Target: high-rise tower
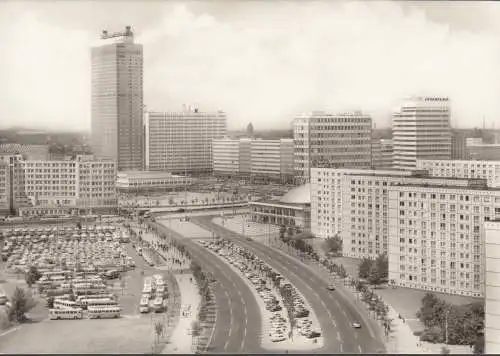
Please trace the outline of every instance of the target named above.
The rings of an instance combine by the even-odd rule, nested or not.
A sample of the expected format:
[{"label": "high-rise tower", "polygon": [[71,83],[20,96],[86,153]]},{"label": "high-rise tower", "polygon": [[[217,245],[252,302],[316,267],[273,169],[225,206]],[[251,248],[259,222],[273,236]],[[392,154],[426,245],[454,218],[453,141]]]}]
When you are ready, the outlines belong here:
[{"label": "high-rise tower", "polygon": [[118,170],[141,170],[143,166],[143,139],[142,128],[143,106],[143,48],[141,44],[134,43],[134,37],[130,26],[127,26],[124,32],[113,33],[103,30],[98,45],[91,48],[92,76],[92,100],[91,139],[94,156],[101,158],[110,158],[116,160]]},{"label": "high-rise tower", "polygon": [[414,97],[405,101],[398,110],[393,113],[392,129],[393,135],[393,167],[397,169],[407,169],[412,170],[416,169],[418,159],[441,159],[445,160],[451,158],[451,150],[452,144],[451,140],[450,113],[449,102],[448,98],[434,97]]}]

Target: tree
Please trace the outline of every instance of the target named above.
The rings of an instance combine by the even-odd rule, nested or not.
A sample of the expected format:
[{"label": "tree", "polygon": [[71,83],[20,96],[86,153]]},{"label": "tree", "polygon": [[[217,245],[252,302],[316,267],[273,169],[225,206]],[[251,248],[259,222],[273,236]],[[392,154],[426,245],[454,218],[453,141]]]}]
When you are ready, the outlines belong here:
[{"label": "tree", "polygon": [[479,355],[484,354],[484,350],[485,342],[484,334],[482,334],[478,336],[475,343],[474,344],[474,353],[475,355]]},{"label": "tree", "polygon": [[28,271],[25,275],[25,279],[28,286],[29,287],[31,288],[33,284],[34,284],[40,279],[42,275],[35,266],[31,266]]},{"label": "tree", "polygon": [[201,327],[198,321],[194,321],[191,323],[192,337],[192,344],[193,352],[195,348],[198,340],[197,339],[198,337],[201,333]]},{"label": "tree", "polygon": [[285,236],[286,231],[286,227],[285,225],[281,225],[279,231],[279,236],[281,240],[283,240]]},{"label": "tree", "polygon": [[47,298],[47,308],[50,309],[54,308],[54,304],[55,298],[52,296],[51,296]]},{"label": "tree", "polygon": [[154,325],[154,330],[156,338],[156,344],[159,344],[160,340],[160,337],[163,335],[165,327],[163,323],[160,321],[156,321]]},{"label": "tree", "polygon": [[325,253],[331,253],[335,255],[340,255],[338,254],[342,252],[342,239],[336,234],[335,236],[327,238],[323,243],[322,247]]},{"label": "tree", "polygon": [[69,296],[69,300],[73,302],[77,301],[76,300],[76,297],[72,292]]},{"label": "tree", "polygon": [[375,261],[375,264],[382,279],[385,280],[388,278],[388,260],[387,255],[388,254],[384,253],[378,256]]},{"label": "tree", "polygon": [[289,226],[287,230],[288,239],[291,239],[293,236],[294,231],[292,226]]},{"label": "tree", "polygon": [[368,282],[375,287],[379,286],[382,282],[382,275],[378,268],[377,268],[376,264],[372,264],[372,265],[369,272],[368,278]]},{"label": "tree", "polygon": [[23,322],[27,320],[26,315],[29,311],[35,307],[36,303],[29,292],[21,288],[16,287],[12,296],[11,300],[11,304],[8,309],[9,321]]},{"label": "tree", "polygon": [[358,274],[359,278],[363,278],[364,279],[368,278],[373,262],[371,259],[364,257],[366,258],[363,258],[358,268]]},{"label": "tree", "polygon": [[450,354],[450,349],[448,347],[444,346],[442,346],[440,354]]}]

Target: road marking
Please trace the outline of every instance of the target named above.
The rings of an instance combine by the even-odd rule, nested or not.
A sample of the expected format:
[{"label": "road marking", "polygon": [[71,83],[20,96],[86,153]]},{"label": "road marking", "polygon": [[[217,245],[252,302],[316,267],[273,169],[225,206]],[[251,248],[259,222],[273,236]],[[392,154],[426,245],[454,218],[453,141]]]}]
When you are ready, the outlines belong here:
[{"label": "road marking", "polygon": [[22,327],[20,326],[13,328],[4,332],[0,334],[0,338],[2,336],[4,336],[12,332],[19,330]]},{"label": "road marking", "polygon": [[[328,310],[328,307],[327,309],[326,305],[322,299],[321,302],[321,303],[326,310]],[[328,312],[329,314],[329,311]]]},{"label": "road marking", "polygon": [[361,354],[363,352],[361,347],[362,346],[358,345],[358,349]]},{"label": "road marking", "polygon": [[335,302],[336,306],[340,308],[340,306],[337,300],[335,300]]},{"label": "road marking", "polygon": [[341,340],[340,334],[341,333],[337,332],[337,339],[340,340]]},{"label": "road marking", "polygon": [[343,353],[343,345],[341,342],[340,347],[340,352]]},{"label": "road marking", "polygon": [[344,309],[342,309],[342,312],[347,319],[348,317]]}]

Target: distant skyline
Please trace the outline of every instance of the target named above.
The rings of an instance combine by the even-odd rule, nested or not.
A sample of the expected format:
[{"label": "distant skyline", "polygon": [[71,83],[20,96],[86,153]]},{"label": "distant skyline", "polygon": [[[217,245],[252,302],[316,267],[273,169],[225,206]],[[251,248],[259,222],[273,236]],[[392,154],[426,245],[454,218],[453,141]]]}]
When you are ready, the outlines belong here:
[{"label": "distant skyline", "polygon": [[202,112],[222,109],[228,113],[228,129],[244,130],[250,121],[256,130],[271,129],[288,129],[294,116],[304,111],[321,110],[336,112],[360,110],[372,115],[377,127],[390,126],[390,112],[403,97],[411,95],[450,96],[452,109],[452,125],[456,127],[482,127],[484,116],[487,127],[500,126],[500,4],[496,2],[362,2],[222,1],[123,1],[48,1],[40,2],[0,1],[0,87],[0,128],[16,126],[62,130],[90,130],[90,48],[103,30],[122,31],[129,24],[136,35],[136,41],[144,45],[144,102],[149,109],[157,111],[180,111],[183,104],[197,104]]}]

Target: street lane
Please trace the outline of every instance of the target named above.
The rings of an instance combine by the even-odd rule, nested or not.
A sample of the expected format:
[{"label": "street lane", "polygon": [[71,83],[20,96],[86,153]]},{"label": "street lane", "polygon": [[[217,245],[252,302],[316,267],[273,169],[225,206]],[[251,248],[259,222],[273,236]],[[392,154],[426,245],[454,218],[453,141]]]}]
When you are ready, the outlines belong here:
[{"label": "street lane", "polygon": [[[200,217],[192,220],[205,228],[225,237],[232,238],[236,242],[261,256],[265,257],[265,261],[275,268],[297,286],[309,301],[316,312],[324,329],[326,341],[332,339],[336,340],[341,339],[342,350],[339,352],[367,353],[385,349],[379,330],[372,330],[369,319],[359,310],[351,299],[339,290],[332,292],[326,290],[326,282],[319,277],[311,270],[299,261],[290,256],[278,252],[254,241],[247,240],[242,236],[211,222],[211,217]],[[361,321],[364,327],[356,331],[350,326],[353,321]],[[327,347],[337,349],[338,343],[327,343]]]},{"label": "street lane", "polygon": [[260,347],[260,335],[261,315],[257,312],[258,306],[252,293],[247,286],[232,269],[196,242],[188,239],[158,223],[152,223],[165,233],[183,241],[195,260],[207,271],[213,273],[215,279],[219,282],[214,290],[218,307],[216,328],[209,352],[256,352],[263,351]]}]

